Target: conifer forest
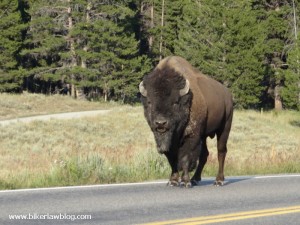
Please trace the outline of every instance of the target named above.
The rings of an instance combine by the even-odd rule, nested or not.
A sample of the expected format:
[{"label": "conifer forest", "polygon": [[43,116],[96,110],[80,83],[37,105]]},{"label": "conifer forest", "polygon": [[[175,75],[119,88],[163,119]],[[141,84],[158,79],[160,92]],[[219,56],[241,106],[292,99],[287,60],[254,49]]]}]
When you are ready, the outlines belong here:
[{"label": "conifer forest", "polygon": [[18,93],[67,94],[77,98],[134,103],[139,101],[138,85],[144,75],[153,69],[160,59],[172,55],[182,56],[198,69],[227,86],[233,94],[236,108],[249,109],[291,109],[300,110],[300,0],[0,0],[0,92]]}]

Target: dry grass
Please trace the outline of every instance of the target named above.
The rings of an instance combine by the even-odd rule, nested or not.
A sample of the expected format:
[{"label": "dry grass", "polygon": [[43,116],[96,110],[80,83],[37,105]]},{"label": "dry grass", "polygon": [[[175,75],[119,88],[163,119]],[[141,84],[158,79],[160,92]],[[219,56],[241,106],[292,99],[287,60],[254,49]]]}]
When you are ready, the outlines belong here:
[{"label": "dry grass", "polygon": [[[227,164],[226,173],[234,175],[253,174],[284,173],[300,172],[300,153],[300,128],[299,124],[300,120],[300,113],[291,111],[277,112],[266,112],[262,114],[254,111],[236,111],[234,117],[233,125],[228,144],[228,153],[226,163]],[[216,151],[210,151],[209,162],[213,165],[217,165],[217,158]],[[212,139],[209,143],[209,149],[216,149],[216,141]]]},{"label": "dry grass", "polygon": [[12,94],[0,93],[0,120],[37,115],[49,114],[63,112],[85,111],[89,110],[104,109],[113,106],[111,105],[97,102],[79,101],[74,99],[69,96],[55,95],[49,96],[37,94],[24,94],[18,95]]},{"label": "dry grass", "polygon": [[[48,122],[35,122],[27,124],[13,124],[0,128],[0,189],[32,187],[53,186],[104,183],[142,181],[163,178],[167,179],[170,172],[167,160],[156,152],[153,136],[143,116],[142,107],[118,106],[110,114],[89,118],[63,121],[57,120],[52,120]],[[233,125],[228,145],[228,154],[225,171],[226,175],[267,174],[282,173],[300,173],[299,163],[300,159],[300,112],[285,112],[279,113],[269,112],[262,114],[252,111],[235,111]],[[215,139],[208,142],[210,153],[209,159],[203,176],[214,176],[217,171],[217,155]]]},{"label": "dry grass", "polygon": [[[9,126],[0,127],[0,187],[2,182],[2,186],[10,188],[15,188],[21,186],[68,185],[83,183],[93,183],[135,181],[144,179],[139,172],[145,174],[145,169],[149,170],[147,162],[151,161],[163,161],[164,158],[156,154],[152,136],[149,129],[144,121],[141,108],[124,106],[116,109],[108,115],[91,118],[64,121],[54,120],[47,122],[37,122],[26,124],[13,124]],[[148,177],[154,179],[158,176],[153,169],[152,176],[148,170]],[[42,184],[36,184],[38,178]],[[140,168],[141,164],[144,164],[144,168]],[[77,179],[77,175],[84,179]]]}]

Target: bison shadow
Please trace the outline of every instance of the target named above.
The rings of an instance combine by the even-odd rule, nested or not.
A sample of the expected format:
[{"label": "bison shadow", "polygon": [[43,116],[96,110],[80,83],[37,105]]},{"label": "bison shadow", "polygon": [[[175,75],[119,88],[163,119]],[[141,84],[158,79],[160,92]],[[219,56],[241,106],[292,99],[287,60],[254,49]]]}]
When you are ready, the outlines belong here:
[{"label": "bison shadow", "polygon": [[[249,177],[229,177],[225,179],[223,187],[224,186],[225,186],[235,183],[250,179]],[[214,185],[214,181],[216,180],[213,179],[203,179],[202,181],[197,184],[199,185],[193,185],[193,187],[209,186]]]}]

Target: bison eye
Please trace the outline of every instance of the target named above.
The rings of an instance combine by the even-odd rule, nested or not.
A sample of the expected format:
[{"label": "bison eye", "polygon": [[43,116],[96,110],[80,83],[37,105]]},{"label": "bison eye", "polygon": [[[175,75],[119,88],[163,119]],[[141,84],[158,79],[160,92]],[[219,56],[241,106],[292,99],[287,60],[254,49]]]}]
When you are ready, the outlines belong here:
[{"label": "bison eye", "polygon": [[148,100],[147,103],[149,105],[151,105],[151,101]]}]

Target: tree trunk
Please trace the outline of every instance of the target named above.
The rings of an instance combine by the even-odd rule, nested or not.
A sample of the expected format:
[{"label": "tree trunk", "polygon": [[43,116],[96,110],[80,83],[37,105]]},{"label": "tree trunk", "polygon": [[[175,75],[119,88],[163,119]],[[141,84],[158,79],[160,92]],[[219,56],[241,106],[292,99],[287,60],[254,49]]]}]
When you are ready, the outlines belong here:
[{"label": "tree trunk", "polygon": [[[82,88],[76,88],[76,96],[78,99],[85,100],[86,98],[86,94],[85,96],[84,89]],[[91,1],[87,3],[86,14],[86,23],[89,24],[90,22],[90,11],[92,7]],[[87,62],[86,58],[81,58],[81,68],[86,69],[87,67]],[[87,52],[89,50],[88,45],[86,39],[85,42],[86,40],[84,47],[83,46],[83,51]],[[75,54],[75,51],[74,52]]]},{"label": "tree trunk", "polygon": [[280,84],[276,84],[274,91],[274,99],[275,107],[274,105],[275,110],[280,111],[281,111],[283,107],[282,106],[282,99],[280,94],[281,86]]},{"label": "tree trunk", "polygon": [[161,21],[161,29],[160,42],[159,51],[160,55],[160,59],[161,61],[163,56],[162,55],[163,37],[163,33],[164,19],[164,12],[165,0],[162,0],[162,6]]},{"label": "tree trunk", "polygon": [[[153,1],[150,7],[150,20],[151,18],[150,25],[151,30],[154,26],[154,4]],[[149,39],[148,43],[149,41],[149,47],[150,51],[152,50],[153,46],[153,35],[150,35]]]},{"label": "tree trunk", "polygon": [[[138,39],[142,40],[144,32],[154,28],[154,0],[150,1],[141,1],[140,6],[140,13],[142,18],[142,25],[140,28],[140,38]],[[147,46],[147,50],[151,52],[152,48],[153,50],[154,36],[151,34],[149,34],[150,32],[147,34],[149,35],[146,40],[143,40]],[[150,18],[150,22],[149,20],[148,18]]]},{"label": "tree trunk", "polygon": [[[86,10],[86,23],[89,24],[90,22],[90,11],[92,7],[92,6],[91,2],[88,2]],[[81,61],[81,67],[83,68],[87,68],[86,59],[87,58],[82,58]],[[88,46],[86,41],[84,48],[83,46],[83,49],[86,53],[88,50]]]},{"label": "tree trunk", "polygon": [[104,96],[104,101],[107,102],[108,100],[109,89],[108,86],[107,82],[105,80],[103,92]]},{"label": "tree trunk", "polygon": [[[72,29],[73,29],[73,20],[71,15],[72,11],[71,6],[71,0],[68,0],[68,10],[67,8],[68,16],[68,37],[70,48],[71,57],[70,68],[77,66],[77,63],[75,50],[74,41],[70,34]],[[71,96],[74,98],[76,98],[76,87],[74,83],[75,83],[75,75],[73,74],[71,74]]]},{"label": "tree trunk", "polygon": [[[295,47],[297,50],[298,46],[298,33],[297,26],[296,9],[295,2],[296,1],[292,0],[293,10],[293,21],[294,29],[295,43]],[[296,73],[299,79],[300,79],[300,73],[299,68],[300,64],[299,55],[297,55],[297,61],[296,59],[297,64]],[[300,81],[298,81],[298,84],[297,84],[299,92],[298,93],[298,104],[300,107]]]}]

